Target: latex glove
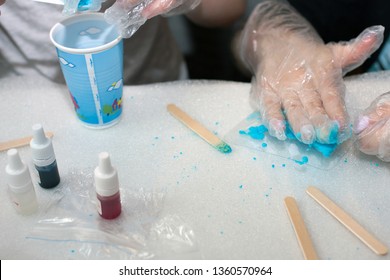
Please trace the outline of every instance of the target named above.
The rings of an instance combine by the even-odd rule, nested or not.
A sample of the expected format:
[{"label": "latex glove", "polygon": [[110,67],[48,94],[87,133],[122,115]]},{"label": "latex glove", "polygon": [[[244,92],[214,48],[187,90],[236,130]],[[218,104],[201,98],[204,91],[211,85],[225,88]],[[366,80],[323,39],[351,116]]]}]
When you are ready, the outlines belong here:
[{"label": "latex glove", "polygon": [[127,38],[131,37],[146,21],[146,20],[158,15],[169,15],[185,13],[196,8],[200,4],[201,0],[117,0],[110,8],[105,11],[105,15],[106,21],[117,26],[121,33],[122,37]]},{"label": "latex glove", "polygon": [[354,124],[354,132],[356,132],[358,147],[364,154],[375,155],[380,159],[384,161],[390,162],[390,92],[387,92],[374,100],[370,106],[359,115]]},{"label": "latex glove", "polygon": [[79,11],[100,11],[102,2],[105,2],[105,0],[64,0],[64,7],[62,12],[66,15],[70,15],[74,14]]},{"label": "latex glove", "polygon": [[259,4],[252,13],[245,27],[241,37],[241,57],[253,74],[251,94],[253,103],[260,112],[263,120],[268,127],[270,134],[281,140],[286,140],[286,120],[298,139],[304,143],[309,144],[316,142],[329,144],[340,143],[350,137],[352,133],[344,101],[345,88],[343,78],[345,73],[362,64],[366,58],[378,48],[383,40],[383,26],[375,26],[364,30],[357,38],[347,42],[325,44],[310,24],[286,2],[266,0]]}]

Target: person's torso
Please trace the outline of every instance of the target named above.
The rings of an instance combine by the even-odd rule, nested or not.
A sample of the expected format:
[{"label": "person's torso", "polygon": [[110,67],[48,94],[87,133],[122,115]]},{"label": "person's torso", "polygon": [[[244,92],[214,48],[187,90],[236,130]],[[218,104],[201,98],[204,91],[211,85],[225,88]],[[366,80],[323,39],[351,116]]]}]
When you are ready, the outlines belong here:
[{"label": "person's torso", "polygon": [[[56,23],[64,18],[61,12],[63,6],[41,3],[30,0],[11,0],[2,6],[2,13],[0,17],[0,78],[10,75],[39,75],[57,82],[63,82],[62,76],[55,48],[50,41],[49,34],[51,27]],[[128,84],[136,84],[167,81],[177,79],[182,58],[176,43],[170,33],[169,27],[163,18],[157,17],[146,22],[133,37],[124,40],[124,82]]]}]

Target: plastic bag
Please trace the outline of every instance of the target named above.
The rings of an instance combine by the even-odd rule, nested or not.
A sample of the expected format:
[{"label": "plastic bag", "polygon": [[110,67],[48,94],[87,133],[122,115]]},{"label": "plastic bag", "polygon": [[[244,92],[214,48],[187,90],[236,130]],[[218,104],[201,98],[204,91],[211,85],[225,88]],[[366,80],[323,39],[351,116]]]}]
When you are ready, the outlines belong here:
[{"label": "plastic bag", "polygon": [[[106,220],[100,217],[96,209],[96,195],[93,183],[93,170],[71,170],[67,176],[63,176],[63,183],[51,195],[47,202],[42,208],[42,213],[28,237],[29,239],[42,240],[65,244],[71,242],[73,250],[78,251],[74,258],[97,259],[149,259],[163,257],[171,254],[176,258],[182,254],[193,254],[197,252],[197,247],[193,230],[177,215],[162,215],[161,212],[163,208],[166,190],[162,189],[146,190],[142,187],[137,190],[121,189],[122,212],[118,218],[111,220]],[[65,256],[70,259],[73,256]]]}]

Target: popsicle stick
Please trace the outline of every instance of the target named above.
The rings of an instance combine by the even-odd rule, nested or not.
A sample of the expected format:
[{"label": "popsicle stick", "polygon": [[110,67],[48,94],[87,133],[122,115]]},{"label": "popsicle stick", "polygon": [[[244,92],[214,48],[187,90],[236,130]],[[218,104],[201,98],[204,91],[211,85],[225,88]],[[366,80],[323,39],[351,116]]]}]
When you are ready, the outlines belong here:
[{"label": "popsicle stick", "polygon": [[230,153],[232,150],[230,146],[223,141],[210,131],[197,121],[195,120],[175,105],[172,104],[167,105],[167,109],[173,116],[184,124],[212,146],[218,150],[223,153]]},{"label": "popsicle stick", "polygon": [[315,200],[340,222],[346,227],[354,234],[365,244],[378,255],[386,255],[388,252],[388,248],[365,229],[342,209],[332,201],[328,197],[315,187],[310,187],[305,191]]},{"label": "popsicle stick", "polygon": [[[1,143],[0,144],[0,152],[3,151],[8,150],[12,148],[16,148],[24,146],[29,145],[30,142],[32,138],[32,136],[28,136],[23,138],[12,140]],[[47,132],[45,133],[46,137],[52,138],[53,136],[53,132]]]},{"label": "popsicle stick", "polygon": [[289,217],[294,229],[297,238],[301,249],[306,260],[317,260],[318,258],[317,254],[312,243],[310,236],[307,230],[295,199],[292,197],[286,197],[284,201]]}]

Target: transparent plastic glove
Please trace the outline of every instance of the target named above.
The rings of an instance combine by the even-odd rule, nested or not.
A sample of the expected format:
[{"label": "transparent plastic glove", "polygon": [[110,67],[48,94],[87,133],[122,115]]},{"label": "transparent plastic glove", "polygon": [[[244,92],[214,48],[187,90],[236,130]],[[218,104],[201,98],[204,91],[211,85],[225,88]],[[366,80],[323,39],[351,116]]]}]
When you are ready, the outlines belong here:
[{"label": "transparent plastic glove", "polygon": [[146,21],[146,20],[158,15],[165,15],[167,16],[184,13],[194,9],[200,4],[201,0],[117,0],[110,8],[105,11],[105,17],[108,22],[117,26],[124,38],[130,38]]},{"label": "transparent plastic glove", "polygon": [[107,0],[64,0],[64,7],[62,12],[66,15],[70,15],[74,14],[79,11],[99,11],[101,8],[101,4]]},{"label": "transparent plastic glove", "polygon": [[343,80],[344,74],[363,63],[365,59],[379,47],[383,40],[383,26],[375,26],[364,30],[357,38],[347,42],[325,44],[310,24],[301,16],[287,2],[266,0],[258,5],[250,16],[241,36],[240,54],[243,61],[253,73],[251,96],[252,102],[261,113],[263,122],[268,126],[270,134],[281,140],[286,140],[286,126],[288,122],[296,137],[305,144],[316,142],[328,144],[340,143],[350,137],[352,133],[344,101],[345,86]]},{"label": "transparent plastic glove", "polygon": [[366,154],[373,155],[384,161],[390,162],[390,91],[376,98],[369,107],[361,113],[355,121],[354,127],[354,131],[357,137],[358,141],[357,140],[359,150]]}]

